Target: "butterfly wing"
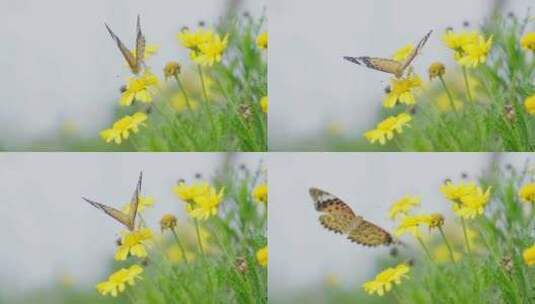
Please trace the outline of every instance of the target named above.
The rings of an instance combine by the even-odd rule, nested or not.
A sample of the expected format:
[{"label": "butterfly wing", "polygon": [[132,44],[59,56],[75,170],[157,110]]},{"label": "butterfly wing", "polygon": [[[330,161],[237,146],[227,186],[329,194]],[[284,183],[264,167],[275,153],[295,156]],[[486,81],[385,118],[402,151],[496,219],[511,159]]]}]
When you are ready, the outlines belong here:
[{"label": "butterfly wing", "polygon": [[142,172],[140,172],[137,185],[132,198],[130,205],[128,217],[128,225],[127,225],[130,230],[134,230],[135,228],[135,221],[139,204],[139,198],[141,190],[142,180]]},{"label": "butterfly wing", "polygon": [[363,219],[359,216],[356,216],[350,207],[337,197],[325,191],[315,188],[310,188],[309,192],[315,204],[315,209],[323,214],[319,217],[320,223],[327,229],[336,233],[346,234],[350,232],[357,223]]},{"label": "butterfly wing", "polygon": [[144,57],[145,51],[146,41],[144,36],[141,30],[140,21],[140,17],[138,14],[137,21],[137,27],[136,48],[136,69],[139,71],[144,61]]},{"label": "butterfly wing", "polygon": [[369,57],[365,56],[361,57],[355,57],[345,56],[344,59],[356,64],[365,66],[372,69],[392,74],[398,74],[401,69],[402,71],[402,64],[398,61],[392,59],[373,57]]},{"label": "butterfly wing", "polygon": [[131,230],[129,225],[130,219],[129,215],[124,213],[119,210],[116,209],[97,202],[93,201],[83,197],[84,200],[93,206],[101,210],[113,218],[127,227]]},{"label": "butterfly wing", "polygon": [[432,30],[430,30],[419,42],[418,44],[412,51],[402,64],[401,70],[405,70],[412,62],[414,59],[425,45],[429,38],[432,33]]},{"label": "butterfly wing", "polygon": [[350,231],[347,238],[353,242],[366,246],[375,247],[381,245],[389,245],[395,242],[392,235],[380,227],[372,223],[365,220],[362,220],[355,228]]},{"label": "butterfly wing", "polygon": [[116,43],[120,51],[127,62],[130,68],[135,75],[139,72],[138,64],[136,59],[132,53],[113,32],[107,24],[105,24],[106,27],[109,33]]}]

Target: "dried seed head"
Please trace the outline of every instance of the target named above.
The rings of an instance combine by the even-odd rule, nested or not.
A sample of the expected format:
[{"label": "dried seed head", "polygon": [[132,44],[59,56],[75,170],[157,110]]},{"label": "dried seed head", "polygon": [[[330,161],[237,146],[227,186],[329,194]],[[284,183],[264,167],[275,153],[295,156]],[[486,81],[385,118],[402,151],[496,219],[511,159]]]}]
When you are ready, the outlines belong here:
[{"label": "dried seed head", "polygon": [[504,115],[509,122],[514,123],[516,119],[516,113],[514,107],[513,108],[512,104],[506,104],[504,107]]},{"label": "dried seed head", "polygon": [[206,23],[204,22],[206,21],[201,20],[198,22],[198,26],[200,27],[204,27]]},{"label": "dried seed head", "polygon": [[248,272],[248,267],[246,259],[243,257],[238,257],[237,259],[236,257],[235,263],[234,265],[236,270],[240,273],[244,274]]},{"label": "dried seed head", "polygon": [[513,270],[513,262],[511,257],[509,256],[503,256],[500,262],[500,264],[503,269],[506,273],[511,274]]},{"label": "dried seed head", "polygon": [[177,223],[177,220],[175,216],[171,214],[166,214],[161,218],[160,223],[161,232],[167,229],[172,230],[176,227]]},{"label": "dried seed head", "polygon": [[197,174],[196,172],[194,176],[195,178],[196,179],[202,179],[202,177],[203,177],[201,173],[197,172]]},{"label": "dried seed head", "polygon": [[440,77],[444,75],[446,70],[444,64],[443,64],[440,62],[435,62],[430,65],[428,69],[428,75],[430,80],[434,79],[432,78]]},{"label": "dried seed head", "polygon": [[463,23],[464,28],[465,27],[469,27],[470,26],[470,22],[467,20],[466,19]]},{"label": "dried seed head", "polygon": [[246,104],[241,104],[238,109],[240,114],[244,120],[246,120],[250,119],[252,115],[252,111],[250,106]]},{"label": "dried seed head", "polygon": [[462,172],[461,174],[461,178],[463,179],[467,179],[468,178],[468,174],[466,172]]},{"label": "dried seed head", "polygon": [[174,61],[169,61],[165,66],[163,70],[165,79],[172,78],[170,77],[175,77],[180,74],[181,70],[181,66],[178,62]]}]

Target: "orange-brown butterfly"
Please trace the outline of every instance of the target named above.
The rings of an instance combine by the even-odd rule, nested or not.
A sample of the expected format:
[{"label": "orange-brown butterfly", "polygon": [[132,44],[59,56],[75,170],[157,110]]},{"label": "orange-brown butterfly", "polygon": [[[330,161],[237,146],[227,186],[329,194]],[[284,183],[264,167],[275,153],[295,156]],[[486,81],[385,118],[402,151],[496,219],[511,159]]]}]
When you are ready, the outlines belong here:
[{"label": "orange-brown butterfly", "polygon": [[375,247],[381,245],[401,244],[391,236],[392,235],[380,227],[363,219],[363,217],[355,214],[349,206],[340,199],[333,195],[317,188],[310,188],[309,192],[315,204],[315,209],[322,213],[319,217],[320,223],[327,229],[334,232],[346,235],[349,240],[365,246]]},{"label": "orange-brown butterfly", "polygon": [[142,178],[142,172],[140,172],[139,178],[130,204],[129,213],[125,213],[119,210],[91,200],[84,197],[82,197],[85,201],[89,203],[95,207],[101,210],[113,218],[127,227],[131,231],[135,231],[135,221],[137,213],[139,202],[139,198],[141,190]]},{"label": "orange-brown butterfly", "polygon": [[353,57],[347,56],[343,57],[344,59],[359,65],[363,64],[367,67],[372,69],[381,71],[392,74],[397,78],[401,78],[403,74],[406,69],[412,62],[424,46],[432,33],[431,29],[420,41],[417,46],[413,49],[406,59],[402,62],[391,59],[384,58],[370,57],[365,56],[361,57]]},{"label": "orange-brown butterfly", "polygon": [[116,43],[125,60],[126,60],[131,70],[134,74],[138,74],[141,70],[144,63],[144,59],[145,47],[146,43],[144,35],[142,33],[140,23],[140,18],[138,14],[137,21],[137,32],[135,53],[131,52],[113,32],[107,24],[105,25],[109,33]]}]

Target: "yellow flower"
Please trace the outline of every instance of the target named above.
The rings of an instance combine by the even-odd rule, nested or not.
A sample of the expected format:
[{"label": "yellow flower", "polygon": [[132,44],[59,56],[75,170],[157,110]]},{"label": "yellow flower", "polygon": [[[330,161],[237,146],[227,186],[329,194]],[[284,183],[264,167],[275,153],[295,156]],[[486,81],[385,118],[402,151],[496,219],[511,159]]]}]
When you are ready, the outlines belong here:
[{"label": "yellow flower", "polygon": [[445,222],[443,215],[438,213],[435,213],[431,214],[429,219],[428,226],[430,230],[433,229],[441,228],[444,224],[444,220]]},{"label": "yellow flower", "polygon": [[160,220],[160,226],[162,231],[167,230],[165,229],[172,230],[176,227],[177,223],[177,219],[174,215],[170,214],[165,214]]},{"label": "yellow flower", "polygon": [[142,258],[147,256],[148,254],[144,245],[143,242],[152,239],[153,235],[151,230],[147,228],[142,228],[141,230],[123,233],[121,240],[121,244],[118,248],[115,255],[115,260],[120,261],[124,261],[130,255]]},{"label": "yellow flower", "polygon": [[410,270],[409,266],[405,264],[401,264],[394,267],[390,267],[386,269],[377,275],[374,280],[364,283],[363,287],[366,292],[372,295],[376,293],[377,295],[382,296],[387,292],[391,290],[394,285],[400,285],[402,278],[408,278],[408,274]]},{"label": "yellow flower", "polygon": [[204,182],[196,182],[189,186],[185,182],[181,182],[173,188],[174,193],[182,200],[188,202],[193,202],[194,199],[199,196],[204,195],[209,191],[210,187],[208,183]]},{"label": "yellow flower", "polygon": [[266,183],[263,183],[258,185],[253,189],[252,194],[253,198],[258,202],[267,203],[268,195],[268,188]]},{"label": "yellow flower", "polygon": [[269,97],[265,96],[261,98],[260,103],[261,110],[265,113],[269,112],[268,111],[268,98]]},{"label": "yellow flower", "polygon": [[429,66],[428,71],[429,78],[430,80],[434,78],[443,76],[444,75],[446,70],[444,64],[443,64],[440,62],[434,62]]},{"label": "yellow flower", "polygon": [[199,51],[192,58],[195,62],[203,66],[210,66],[221,61],[223,53],[227,46],[228,42],[228,34],[222,39],[218,34],[214,34],[212,38],[208,41],[199,45],[198,47]]},{"label": "yellow flower", "polygon": [[177,38],[182,45],[187,48],[193,50],[197,50],[200,45],[207,42],[212,39],[213,33],[212,31],[201,28],[193,32],[189,29],[185,29],[181,31],[177,34]]},{"label": "yellow flower", "polygon": [[151,102],[156,89],[159,84],[158,78],[150,72],[146,70],[141,76],[134,76],[129,78],[127,82],[126,89],[122,94],[119,102],[121,106],[127,106],[131,105],[134,100],[142,102],[147,103]]},{"label": "yellow flower", "polygon": [[522,201],[527,202],[535,203],[535,183],[530,183],[523,185],[520,189],[518,194]]},{"label": "yellow flower", "polygon": [[409,210],[414,207],[420,205],[420,198],[415,196],[414,197],[408,196],[404,196],[399,200],[394,203],[391,207],[389,213],[389,217],[394,220],[399,214],[402,214],[407,215]]},{"label": "yellow flower", "polygon": [[532,246],[528,248],[523,251],[523,258],[525,263],[529,266],[535,265],[535,245],[532,245]]},{"label": "yellow flower", "polygon": [[112,128],[101,131],[100,135],[102,139],[109,143],[113,141],[117,144],[121,144],[123,140],[127,140],[131,132],[135,134],[139,131],[139,126],[144,126],[147,119],[147,115],[142,112],[138,112],[131,116],[127,115],[114,123]]},{"label": "yellow flower", "polygon": [[126,283],[133,287],[136,279],[141,279],[140,275],[143,271],[143,268],[138,265],[134,265],[128,268],[123,268],[111,274],[107,280],[96,285],[96,289],[100,294],[105,295],[109,294],[113,297],[115,297],[126,289]]},{"label": "yellow flower", "polygon": [[[171,105],[175,111],[179,112],[179,113],[183,112],[188,109],[188,104],[184,94],[180,93],[174,94],[170,101]],[[198,109],[199,103],[195,100],[190,97],[189,100],[189,105],[191,106],[191,110],[195,111],[194,110]]]},{"label": "yellow flower", "polygon": [[412,92],[414,89],[422,87],[422,82],[418,75],[412,75],[405,79],[401,79],[391,78],[391,86],[390,92],[387,96],[384,101],[384,106],[387,108],[391,108],[395,106],[398,102],[403,104],[410,105],[415,104],[416,100]]},{"label": "yellow flower", "polygon": [[535,52],[535,32],[531,32],[526,34],[521,38],[521,44],[522,48]]},{"label": "yellow flower", "polygon": [[400,225],[395,229],[394,234],[398,237],[406,233],[410,233],[417,238],[421,237],[421,233],[419,229],[420,225],[426,225],[428,226],[431,222],[433,218],[429,215],[413,215],[411,216],[405,216],[401,221]]},{"label": "yellow flower", "polygon": [[490,198],[490,186],[485,192],[473,183],[454,185],[451,181],[441,186],[441,191],[445,197],[453,202],[453,211],[458,215],[464,218],[470,219],[482,214],[486,205]]},{"label": "yellow flower", "polygon": [[492,36],[486,41],[483,36],[479,36],[476,42],[463,46],[463,52],[462,57],[458,59],[459,64],[466,67],[470,68],[474,68],[485,62],[492,45],[492,40],[493,40]]},{"label": "yellow flower", "polygon": [[[177,244],[175,244],[171,246],[166,250],[166,255],[169,261],[174,264],[182,262],[184,259],[182,252],[180,248]],[[195,255],[193,252],[185,250],[185,256],[187,260],[188,261],[192,261],[195,259]]]},{"label": "yellow flower", "polygon": [[[139,200],[137,210],[137,212],[141,212],[145,210],[144,209],[148,207],[152,207],[154,204],[154,198],[150,196],[139,196]],[[130,211],[130,209],[131,203],[126,203],[122,208],[122,210],[123,212],[128,214]]]},{"label": "yellow flower", "polygon": [[262,267],[267,267],[268,261],[268,247],[266,246],[257,251],[256,255],[257,261]]},{"label": "yellow flower", "polygon": [[[441,93],[437,98],[434,104],[437,109],[441,112],[449,112],[453,110],[448,95],[445,93]],[[456,110],[461,110],[464,106],[463,102],[460,101],[456,99],[453,99],[453,103]]]},{"label": "yellow flower", "polygon": [[178,62],[174,61],[169,61],[165,66],[163,72],[164,70],[164,76],[167,81],[168,78],[175,77],[179,74],[180,74],[181,68],[180,64]]},{"label": "yellow flower", "polygon": [[195,205],[194,209],[189,214],[195,219],[205,220],[212,216],[217,215],[218,207],[221,202],[223,198],[224,191],[223,187],[218,193],[214,187],[210,187],[208,191],[204,194],[194,198]]},{"label": "yellow flower", "polygon": [[365,133],[364,136],[366,139],[372,143],[379,141],[383,146],[387,140],[391,140],[393,137],[396,130],[400,135],[402,132],[402,128],[409,125],[407,124],[412,120],[411,116],[405,113],[402,113],[396,116],[392,116],[387,118],[378,124],[376,128]]},{"label": "yellow flower", "polygon": [[464,51],[464,47],[471,44],[476,42],[478,38],[478,34],[475,32],[466,32],[456,33],[450,30],[448,30],[442,37],[443,41],[447,47],[455,51],[455,59],[459,59],[463,55]]},{"label": "yellow flower", "polygon": [[268,33],[266,32],[264,32],[259,35],[258,36],[256,40],[256,44],[258,48],[263,49],[267,49],[268,47]]},{"label": "yellow flower", "polygon": [[468,183],[466,184],[461,182],[460,184],[456,185],[451,182],[444,183],[446,184],[441,185],[440,190],[447,199],[453,201],[458,200],[464,196],[468,195],[474,192],[477,188],[475,184],[473,183]]},{"label": "yellow flower", "polygon": [[527,112],[532,115],[535,115],[535,95],[534,95],[527,97],[524,102],[524,106]]},{"label": "yellow flower", "polygon": [[405,60],[410,54],[413,51],[414,47],[414,46],[411,42],[403,47],[395,51],[393,55],[392,54],[392,59],[393,59],[400,62]]}]

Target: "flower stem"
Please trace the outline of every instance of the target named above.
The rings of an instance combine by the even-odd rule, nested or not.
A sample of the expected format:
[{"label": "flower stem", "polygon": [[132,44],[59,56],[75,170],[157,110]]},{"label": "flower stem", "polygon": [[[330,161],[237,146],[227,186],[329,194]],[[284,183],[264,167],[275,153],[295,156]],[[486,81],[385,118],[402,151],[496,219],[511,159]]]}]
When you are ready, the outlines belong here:
[{"label": "flower stem", "polygon": [[199,249],[203,257],[205,257],[205,252],[200,235],[200,231],[199,224],[196,218],[195,220],[194,218],[194,222],[197,239],[198,243]]},{"label": "flower stem", "polygon": [[430,253],[427,247],[423,241],[420,237],[416,237],[417,240],[424,250],[424,251],[429,259],[432,263],[433,265],[434,263],[434,262]]},{"label": "flower stem", "polygon": [[463,67],[462,70],[463,70],[463,74],[465,85],[467,92],[467,96],[470,103],[473,103],[473,98],[470,86],[469,84],[467,71],[466,67]]},{"label": "flower stem", "polygon": [[178,86],[182,93],[185,99],[186,103],[187,106],[190,111],[192,110],[191,101],[190,103],[189,95],[186,91],[181,79],[180,78],[176,73],[174,76]]},{"label": "flower stem", "polygon": [[204,101],[205,108],[213,131],[216,131],[215,125],[213,117],[213,114],[209,104],[207,103],[209,102],[207,90],[205,82],[205,78],[203,70],[201,65],[197,65],[201,84]]},{"label": "flower stem", "polygon": [[444,89],[447,95],[451,106],[455,114],[457,119],[459,119],[457,108],[455,105],[451,92],[446,84],[446,83],[442,75],[440,75],[439,78]]},{"label": "flower stem", "polygon": [[182,244],[182,243],[179,238],[174,228],[170,230],[172,231],[172,232],[176,242],[179,247],[181,251],[181,253],[186,264],[189,264],[189,262],[187,258],[186,253]]},{"label": "flower stem", "polygon": [[199,224],[197,219],[194,219],[194,224],[198,243],[204,265],[206,269],[206,273],[208,280],[209,287],[211,298],[213,298],[214,288],[213,282],[212,281],[211,272],[208,266],[205,250],[201,240]]},{"label": "flower stem", "polygon": [[472,252],[468,236],[467,230],[466,223],[463,217],[461,217],[461,220],[464,238],[465,240],[465,244],[467,252],[469,259],[469,263],[472,269],[472,272],[474,276],[476,283],[477,291],[479,291],[479,280],[475,266]]},{"label": "flower stem", "polygon": [[448,250],[452,263],[456,263],[455,260],[453,252],[450,244],[442,228],[443,227],[439,227],[439,230],[444,241],[448,249]]}]

